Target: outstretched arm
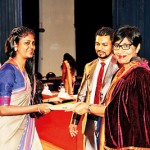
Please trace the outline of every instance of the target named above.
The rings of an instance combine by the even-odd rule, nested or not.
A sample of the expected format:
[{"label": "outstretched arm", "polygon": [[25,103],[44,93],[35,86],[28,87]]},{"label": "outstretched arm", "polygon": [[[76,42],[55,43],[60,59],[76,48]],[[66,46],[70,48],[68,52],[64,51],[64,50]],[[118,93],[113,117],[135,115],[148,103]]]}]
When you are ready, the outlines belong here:
[{"label": "outstretched arm", "polygon": [[75,105],[73,106],[75,107],[70,108],[66,108],[66,111],[72,111],[80,115],[83,115],[87,113],[93,114],[99,116],[104,117],[104,113],[106,106],[105,105],[97,104],[88,104],[84,102],[79,102]]}]

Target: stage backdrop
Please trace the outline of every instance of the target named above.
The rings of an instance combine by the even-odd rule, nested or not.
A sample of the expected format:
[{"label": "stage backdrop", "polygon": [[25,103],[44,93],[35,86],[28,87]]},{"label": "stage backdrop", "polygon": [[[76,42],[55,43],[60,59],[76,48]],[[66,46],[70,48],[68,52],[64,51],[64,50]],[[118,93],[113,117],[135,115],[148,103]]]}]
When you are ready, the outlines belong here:
[{"label": "stage backdrop", "polygon": [[39,23],[39,27],[44,29],[46,31],[42,32],[39,32],[39,37],[40,41],[39,46],[39,72],[40,72],[44,75],[46,75],[49,71],[53,72],[58,76],[62,75],[61,74],[61,69],[60,67],[62,63],[63,55],[65,52],[69,53],[75,58],[76,58],[75,51],[75,41],[74,20],[74,1],[72,0],[40,0],[39,15],[40,13]]}]

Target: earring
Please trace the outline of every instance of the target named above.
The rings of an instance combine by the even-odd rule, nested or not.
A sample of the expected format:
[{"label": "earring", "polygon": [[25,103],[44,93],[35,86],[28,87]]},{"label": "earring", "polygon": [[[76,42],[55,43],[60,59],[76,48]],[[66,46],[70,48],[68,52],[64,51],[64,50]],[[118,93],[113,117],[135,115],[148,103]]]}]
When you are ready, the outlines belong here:
[{"label": "earring", "polygon": [[17,48],[14,48],[15,51],[17,51]]}]

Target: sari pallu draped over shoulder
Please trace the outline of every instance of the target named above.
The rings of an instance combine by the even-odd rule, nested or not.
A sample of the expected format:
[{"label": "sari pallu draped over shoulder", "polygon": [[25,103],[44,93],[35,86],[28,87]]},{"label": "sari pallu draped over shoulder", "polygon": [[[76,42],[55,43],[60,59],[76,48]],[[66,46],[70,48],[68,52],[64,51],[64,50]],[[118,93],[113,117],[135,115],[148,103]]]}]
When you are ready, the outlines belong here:
[{"label": "sari pallu draped over shoulder", "polygon": [[106,101],[106,105],[108,105],[105,112],[105,144],[107,148],[118,149],[118,150],[122,148],[128,147],[145,148],[150,148],[150,92],[150,69],[147,64],[146,62],[140,61],[132,61],[127,65],[119,70],[113,80],[108,93],[107,92]]},{"label": "sari pallu draped over shoulder", "polygon": [[[24,114],[26,115],[5,116],[0,116],[0,150],[10,149],[11,150],[42,150],[42,148],[35,126],[35,120],[34,118],[30,118],[29,114]],[[4,88],[0,88],[0,101],[4,101],[6,96],[5,96],[8,92],[7,98],[10,99],[10,103],[8,103],[8,105],[21,106],[26,106],[30,105],[31,93],[31,88],[29,79],[26,73],[25,75],[24,73],[25,77],[24,79],[18,70],[18,69],[11,64],[7,64],[0,70],[0,74],[1,78],[0,81],[0,86]],[[6,78],[10,81],[6,82],[5,83]],[[12,85],[17,88],[12,88]],[[11,97],[9,93],[11,91]]]}]

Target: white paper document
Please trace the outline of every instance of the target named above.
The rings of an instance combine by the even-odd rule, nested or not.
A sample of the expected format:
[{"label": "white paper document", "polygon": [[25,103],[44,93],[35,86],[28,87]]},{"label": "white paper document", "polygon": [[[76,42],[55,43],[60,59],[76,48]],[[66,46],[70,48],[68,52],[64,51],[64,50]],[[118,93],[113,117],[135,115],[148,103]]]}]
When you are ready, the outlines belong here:
[{"label": "white paper document", "polygon": [[70,102],[71,103],[56,104],[58,105],[51,105],[50,108],[52,110],[66,110],[74,108],[82,102],[76,102],[78,103],[74,102]]}]

